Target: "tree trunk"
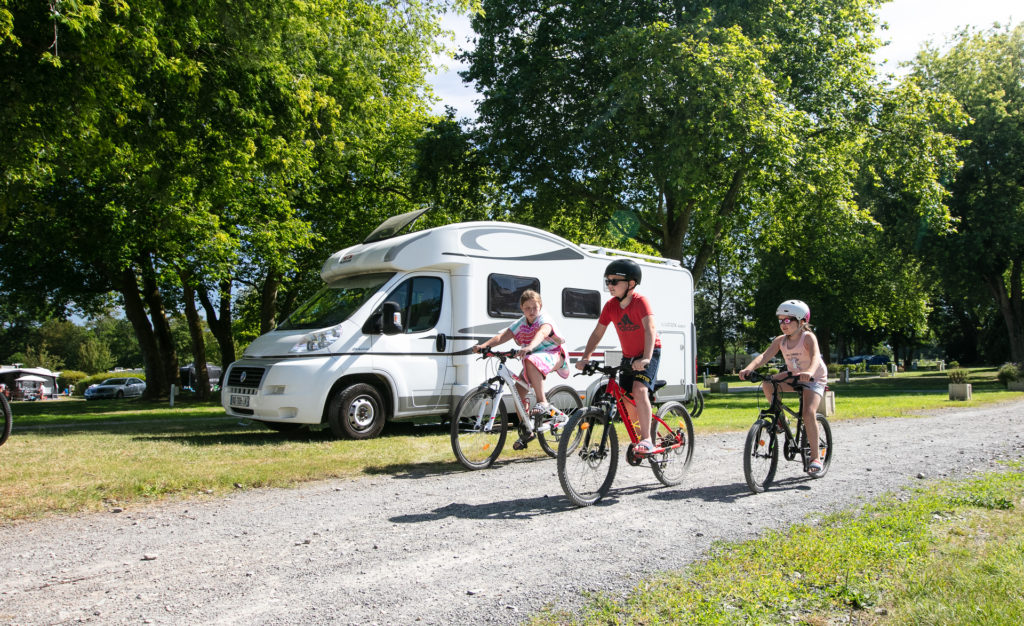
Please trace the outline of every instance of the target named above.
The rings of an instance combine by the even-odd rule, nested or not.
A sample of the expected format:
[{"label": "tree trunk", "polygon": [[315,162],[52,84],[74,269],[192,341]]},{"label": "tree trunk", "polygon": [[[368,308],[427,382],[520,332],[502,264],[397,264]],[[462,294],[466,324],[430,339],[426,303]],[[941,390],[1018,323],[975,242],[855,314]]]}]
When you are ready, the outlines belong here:
[{"label": "tree trunk", "polygon": [[133,326],[143,359],[146,373],[147,388],[143,396],[148,399],[155,399],[159,397],[162,389],[168,388],[169,384],[162,368],[158,345],[151,325],[147,317],[144,304],[140,296],[134,270],[127,267],[120,276],[120,290],[126,317]]},{"label": "tree trunk", "polygon": [[826,365],[831,362],[831,338],[830,329],[827,327],[821,327],[816,335],[819,343],[819,348],[822,358]]},{"label": "tree trunk", "polygon": [[197,387],[195,391],[199,399],[208,400],[210,396],[210,386],[209,375],[206,364],[207,360],[201,322],[195,304],[195,292],[192,282],[193,277],[190,273],[183,271],[179,273],[183,289],[183,302],[192,345],[193,364],[197,380]]},{"label": "tree trunk", "polygon": [[1024,317],[1024,304],[1021,291],[1022,265],[1020,260],[1014,260],[1011,264],[1010,278],[1011,292],[1007,291],[1005,282],[1002,275],[990,276],[985,277],[986,282],[997,303],[1007,329],[1012,361],[1018,363],[1024,362]]},{"label": "tree trunk", "polygon": [[712,233],[708,238],[704,239],[695,254],[695,259],[691,271],[693,275],[695,285],[698,284],[712,255],[724,229],[729,222],[738,202],[739,194],[745,177],[746,167],[740,167],[734,173],[730,186],[720,204],[714,222]]},{"label": "tree trunk", "polygon": [[260,330],[261,334],[265,334],[273,330],[276,326],[276,303],[278,292],[280,285],[280,274],[275,270],[268,271],[268,273],[261,292],[260,313]]},{"label": "tree trunk", "polygon": [[178,361],[172,335],[155,277],[152,266],[143,268],[142,272],[143,288],[143,298],[149,310],[149,316],[152,323],[160,353],[160,364],[164,371],[165,383],[159,391],[161,395],[169,394],[171,384],[179,384],[179,370]]},{"label": "tree trunk", "polygon": [[226,371],[228,366],[235,361],[236,357],[231,325],[232,325],[231,295],[232,285],[231,280],[222,280],[219,285],[219,306],[215,308],[205,288],[198,289],[198,295],[206,313],[208,326],[220,346],[222,371]]}]

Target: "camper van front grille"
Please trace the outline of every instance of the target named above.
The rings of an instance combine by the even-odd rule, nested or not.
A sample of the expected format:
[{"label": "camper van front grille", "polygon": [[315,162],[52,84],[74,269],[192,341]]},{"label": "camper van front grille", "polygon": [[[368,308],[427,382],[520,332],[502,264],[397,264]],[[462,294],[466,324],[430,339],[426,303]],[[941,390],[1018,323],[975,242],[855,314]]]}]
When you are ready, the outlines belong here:
[{"label": "camper van front grille", "polygon": [[228,386],[254,388],[258,388],[265,372],[264,368],[256,367],[237,367],[231,369],[228,381]]}]

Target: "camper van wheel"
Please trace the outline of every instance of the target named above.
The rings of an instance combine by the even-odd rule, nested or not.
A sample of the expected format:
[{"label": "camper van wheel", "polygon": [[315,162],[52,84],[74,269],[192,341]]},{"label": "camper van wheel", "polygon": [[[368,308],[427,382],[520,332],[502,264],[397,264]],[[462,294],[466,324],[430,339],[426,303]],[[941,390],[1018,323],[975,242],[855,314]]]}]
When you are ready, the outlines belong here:
[{"label": "camper van wheel", "polygon": [[341,389],[332,398],[328,415],[329,424],[332,432],[336,437],[348,437],[354,439],[368,439],[378,436],[382,430],[385,422],[383,406],[379,393],[372,385],[359,383]]}]

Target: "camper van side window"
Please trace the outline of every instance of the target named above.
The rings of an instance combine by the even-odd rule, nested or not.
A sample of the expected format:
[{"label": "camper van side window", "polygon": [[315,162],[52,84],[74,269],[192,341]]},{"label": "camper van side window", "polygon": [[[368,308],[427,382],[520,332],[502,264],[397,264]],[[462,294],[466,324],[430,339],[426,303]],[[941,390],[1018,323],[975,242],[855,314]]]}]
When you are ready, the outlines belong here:
[{"label": "camper van side window", "polygon": [[491,274],[488,278],[488,314],[492,317],[519,318],[522,314],[519,299],[523,291],[530,289],[540,292],[540,281],[536,278],[497,274]]},{"label": "camper van side window", "polygon": [[572,288],[565,288],[562,292],[562,316],[569,318],[580,318],[599,319],[602,306],[601,295],[598,291]]},{"label": "camper van side window", "polygon": [[386,300],[397,303],[402,314],[403,329],[405,333],[413,333],[426,331],[432,329],[437,323],[440,317],[442,305],[443,284],[440,278],[428,276],[418,276],[403,282],[389,294]]}]

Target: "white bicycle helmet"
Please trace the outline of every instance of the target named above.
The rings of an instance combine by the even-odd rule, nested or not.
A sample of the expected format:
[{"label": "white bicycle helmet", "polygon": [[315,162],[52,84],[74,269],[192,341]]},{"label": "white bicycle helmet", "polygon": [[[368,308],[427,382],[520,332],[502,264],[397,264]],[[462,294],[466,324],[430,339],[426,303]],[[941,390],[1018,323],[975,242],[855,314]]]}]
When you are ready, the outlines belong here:
[{"label": "white bicycle helmet", "polygon": [[786,300],[777,307],[776,316],[783,315],[790,316],[805,322],[810,322],[810,309],[808,305],[802,301],[798,300]]}]

